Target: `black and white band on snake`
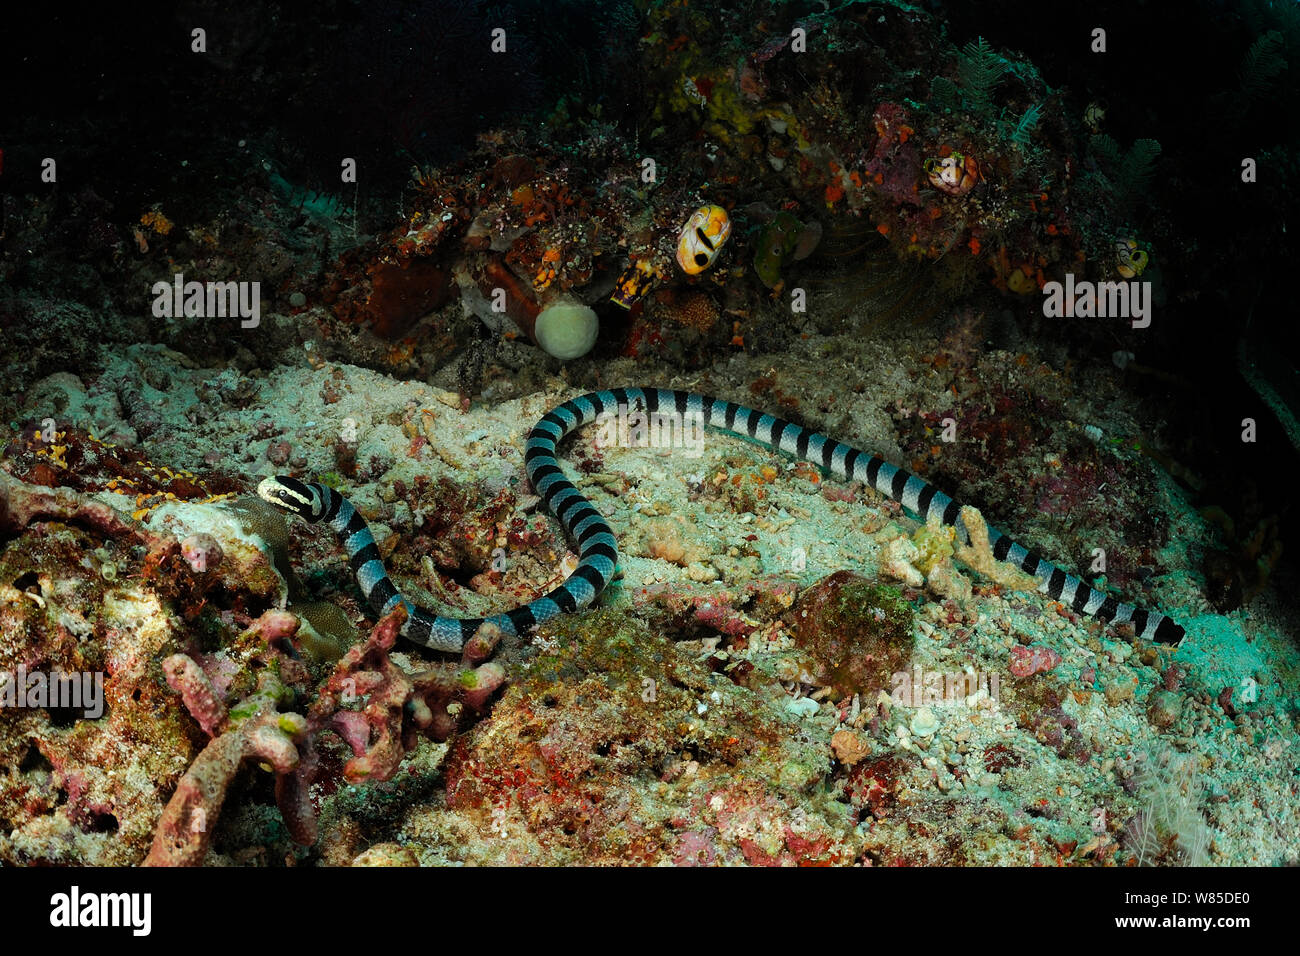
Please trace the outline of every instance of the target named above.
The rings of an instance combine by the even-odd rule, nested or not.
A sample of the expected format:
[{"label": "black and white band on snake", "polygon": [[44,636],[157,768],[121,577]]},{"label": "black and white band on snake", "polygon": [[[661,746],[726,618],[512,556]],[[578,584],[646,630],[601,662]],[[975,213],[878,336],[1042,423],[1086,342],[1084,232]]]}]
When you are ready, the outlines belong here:
[{"label": "black and white band on snake", "polygon": [[[402,636],[429,648],[456,653],[486,620],[509,634],[517,634],[537,623],[589,606],[612,579],[617,561],[617,544],[612,530],[592,504],[563,476],[557,456],[557,443],[571,431],[621,407],[643,407],[646,414],[673,413],[749,439],[821,467],[840,480],[859,480],[893,499],[926,522],[933,518],[954,529],[963,544],[970,538],[960,516],[961,505],[925,481],[875,456],[813,431],[735,403],[681,390],[622,388],[589,393],[567,401],[546,414],[533,428],[525,443],[525,467],[535,490],[578,546],[579,564],[561,586],[512,611],[486,618],[457,618],[438,615],[405,599],[388,576],[366,522],[348,500],[329,487],[282,476],[265,479],[257,490],[261,498],[312,523],[324,520],[340,535],[352,570],[371,607],[381,616],[402,602],[409,612]],[[1081,613],[1116,623],[1130,623],[1141,639],[1176,645],[1185,630],[1165,615],[1123,603],[1067,573],[999,531],[987,529],[994,556],[1037,578],[1039,591]]]}]

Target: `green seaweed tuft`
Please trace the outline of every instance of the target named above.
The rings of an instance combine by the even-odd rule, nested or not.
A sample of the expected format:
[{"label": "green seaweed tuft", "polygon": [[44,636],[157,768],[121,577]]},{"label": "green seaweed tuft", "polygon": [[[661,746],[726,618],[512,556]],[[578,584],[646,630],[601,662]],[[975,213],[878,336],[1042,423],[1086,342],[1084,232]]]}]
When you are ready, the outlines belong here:
[{"label": "green seaweed tuft", "polygon": [[1248,101],[1256,100],[1265,93],[1277,78],[1288,66],[1287,60],[1283,57],[1284,41],[1283,35],[1277,30],[1269,30],[1255,40],[1245,54],[1238,74],[1243,98]]},{"label": "green seaweed tuft", "polygon": [[1144,138],[1136,141],[1128,152],[1121,177],[1121,188],[1132,196],[1147,189],[1154,174],[1157,161],[1162,149],[1160,143],[1154,139]]},{"label": "green seaweed tuft", "polygon": [[987,116],[991,109],[993,93],[1008,69],[1006,61],[998,55],[983,37],[979,37],[974,41],[967,43],[958,58],[957,71],[957,81],[964,108],[975,114]]},{"label": "green seaweed tuft", "polygon": [[1040,104],[1032,104],[1025,112],[1014,126],[1009,129],[1008,137],[1011,142],[1023,148],[1030,144],[1032,135],[1040,120],[1042,113],[1042,108]]},{"label": "green seaweed tuft", "polygon": [[319,476],[319,483],[324,485],[336,491],[341,491],[347,486],[347,480],[342,474],[332,471],[323,474]]},{"label": "green seaweed tuft", "polygon": [[961,108],[962,99],[960,91],[955,83],[947,77],[940,76],[934,78],[931,83],[929,100],[931,105],[937,110],[946,111],[956,110]]},{"label": "green seaweed tuft", "polygon": [[1157,140],[1148,138],[1138,139],[1126,153],[1113,138],[1105,134],[1097,134],[1091,138],[1090,149],[1105,175],[1123,202],[1128,205],[1136,205],[1150,186],[1162,148]]}]

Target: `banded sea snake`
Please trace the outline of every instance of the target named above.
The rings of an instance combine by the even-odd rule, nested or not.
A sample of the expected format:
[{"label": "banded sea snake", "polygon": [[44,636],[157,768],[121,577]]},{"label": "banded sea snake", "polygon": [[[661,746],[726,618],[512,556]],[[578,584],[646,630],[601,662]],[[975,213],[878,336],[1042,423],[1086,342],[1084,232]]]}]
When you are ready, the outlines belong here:
[{"label": "banded sea snake", "polygon": [[[960,515],[960,504],[927,482],[881,459],[814,431],[728,401],[679,390],[620,388],[581,395],[553,408],[533,427],[525,443],[525,466],[534,489],[579,548],[580,563],[561,586],[525,605],[489,618],[456,618],[437,615],[404,599],[385,571],[376,543],[362,516],[346,498],[325,485],[305,483],[286,475],[266,479],[257,487],[260,498],[311,523],[326,521],[343,540],[350,567],[370,605],[381,617],[402,602],[408,613],[402,636],[434,650],[458,653],[485,621],[513,636],[537,623],[589,606],[613,578],[618,555],[615,536],[605,519],[563,474],[556,456],[557,445],[569,432],[623,406],[644,406],[646,415],[675,412],[822,467],[838,479],[864,482],[928,522],[932,517],[953,528],[962,544],[969,538]],[[1185,630],[1167,616],[1123,603],[1060,569],[991,527],[987,530],[994,557],[1016,566],[1039,580],[1038,591],[1080,612],[1117,623],[1130,622],[1140,638],[1170,644],[1179,643]]]}]

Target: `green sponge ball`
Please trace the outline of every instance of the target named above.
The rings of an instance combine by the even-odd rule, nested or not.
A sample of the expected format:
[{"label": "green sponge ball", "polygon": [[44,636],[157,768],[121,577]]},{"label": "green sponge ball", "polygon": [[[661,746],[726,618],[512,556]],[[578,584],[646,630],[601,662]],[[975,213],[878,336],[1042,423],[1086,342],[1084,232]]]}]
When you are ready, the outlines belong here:
[{"label": "green sponge ball", "polygon": [[534,332],[538,345],[549,354],[561,360],[578,358],[590,351],[596,341],[599,325],[596,313],[589,307],[577,302],[564,300],[554,303],[541,311],[536,320]]}]

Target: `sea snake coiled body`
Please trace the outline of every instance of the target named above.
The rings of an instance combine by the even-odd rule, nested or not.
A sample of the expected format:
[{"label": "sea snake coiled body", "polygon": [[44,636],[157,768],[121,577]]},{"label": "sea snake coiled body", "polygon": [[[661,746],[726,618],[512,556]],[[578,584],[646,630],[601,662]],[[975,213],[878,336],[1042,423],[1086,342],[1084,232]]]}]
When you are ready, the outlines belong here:
[{"label": "sea snake coiled body", "polygon": [[[841,480],[862,481],[926,521],[935,518],[954,529],[964,544],[969,536],[960,516],[961,505],[927,482],[875,456],[789,422],[728,401],[680,390],[620,388],[589,393],[570,400],[549,411],[533,428],[525,443],[525,466],[533,487],[579,548],[580,563],[562,585],[526,605],[489,618],[456,618],[436,615],[404,599],[386,573],[375,542],[363,518],[347,499],[329,487],[282,476],[263,480],[257,491],[264,500],[313,522],[324,520],[342,537],[352,571],[372,608],[382,616],[402,602],[409,613],[402,635],[419,644],[441,651],[458,652],[485,621],[515,635],[537,623],[590,605],[612,579],[617,561],[617,541],[603,517],[563,474],[556,456],[558,442],[574,429],[625,409],[642,409],[647,417],[676,415],[678,423],[692,420],[750,439],[819,466]],[[996,558],[1014,565],[1039,580],[1038,590],[1080,612],[1117,623],[1130,622],[1140,638],[1171,644],[1180,641],[1185,630],[1166,616],[1123,603],[1059,569],[999,531],[988,528],[989,543]]]}]

